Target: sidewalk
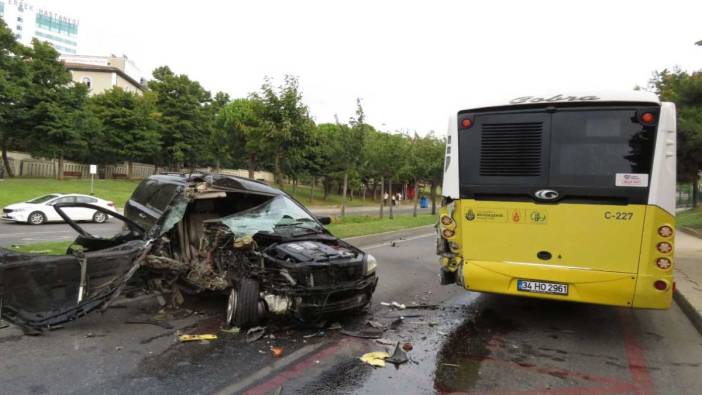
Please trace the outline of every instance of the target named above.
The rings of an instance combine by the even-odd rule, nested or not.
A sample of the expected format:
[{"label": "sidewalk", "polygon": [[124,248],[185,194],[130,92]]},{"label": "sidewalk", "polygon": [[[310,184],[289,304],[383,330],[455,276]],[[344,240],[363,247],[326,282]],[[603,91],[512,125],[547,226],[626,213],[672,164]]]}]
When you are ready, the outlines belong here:
[{"label": "sidewalk", "polygon": [[699,331],[702,333],[702,239],[685,232],[678,229],[675,242],[676,249],[675,254],[675,275],[676,289],[674,297],[678,304]]}]

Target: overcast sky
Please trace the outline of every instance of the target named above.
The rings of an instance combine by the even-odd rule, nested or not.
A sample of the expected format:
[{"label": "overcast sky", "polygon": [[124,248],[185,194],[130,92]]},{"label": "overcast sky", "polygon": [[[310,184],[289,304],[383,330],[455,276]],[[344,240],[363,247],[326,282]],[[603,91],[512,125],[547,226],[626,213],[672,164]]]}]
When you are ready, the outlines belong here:
[{"label": "overcast sky", "polygon": [[294,1],[181,1],[29,0],[33,4],[80,20],[79,52],[90,55],[127,54],[148,76],[153,68],[164,64],[201,82],[210,92],[223,91],[239,98],[260,87],[266,74],[280,81],[285,73],[299,76],[305,100],[317,122],[333,122],[336,113],[343,122],[354,114],[356,97],[362,98],[368,121],[379,129],[445,133],[449,113],[484,102],[549,92],[608,90],[628,90],[646,83],[652,71],[677,65],[687,70],[702,68],[702,48],[693,45],[702,38],[702,1],[467,1]]}]

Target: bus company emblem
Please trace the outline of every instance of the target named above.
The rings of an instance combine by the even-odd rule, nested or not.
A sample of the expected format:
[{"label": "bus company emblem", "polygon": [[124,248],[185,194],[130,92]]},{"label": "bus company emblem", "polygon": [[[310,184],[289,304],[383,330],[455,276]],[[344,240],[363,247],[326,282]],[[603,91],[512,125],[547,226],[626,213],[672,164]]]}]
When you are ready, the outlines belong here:
[{"label": "bus company emblem", "polygon": [[475,214],[472,209],[469,209],[469,210],[466,215],[466,219],[469,221],[471,221],[475,219]]},{"label": "bus company emblem", "polygon": [[546,200],[554,200],[558,198],[559,196],[558,192],[554,190],[546,189],[545,189],[537,191],[534,195],[539,199]]},{"label": "bus company emblem", "polygon": [[547,217],[546,214],[538,211],[534,211],[530,213],[530,218],[533,223],[543,223],[545,222]]},{"label": "bus company emblem", "polygon": [[510,101],[510,104],[540,103],[555,102],[563,102],[586,101],[593,101],[600,100],[600,98],[596,96],[566,96],[559,94],[551,97],[525,96],[516,98]]}]

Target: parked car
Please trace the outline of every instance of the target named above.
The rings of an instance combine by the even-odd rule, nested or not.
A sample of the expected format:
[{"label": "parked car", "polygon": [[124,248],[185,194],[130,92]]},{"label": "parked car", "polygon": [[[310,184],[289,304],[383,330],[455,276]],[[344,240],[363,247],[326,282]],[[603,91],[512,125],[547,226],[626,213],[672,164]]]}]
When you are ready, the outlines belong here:
[{"label": "parked car", "polygon": [[[3,208],[1,219],[10,221],[26,223],[34,225],[38,225],[50,222],[58,222],[63,220],[54,208],[54,205],[61,203],[86,203],[102,207],[107,209],[114,210],[115,206],[113,202],[91,196],[78,194],[60,194],[56,193],[42,196],[33,199],[26,202],[11,204]],[[109,215],[91,208],[85,207],[66,207],[64,211],[73,221],[90,221],[98,223],[103,223],[108,220]]]},{"label": "parked car", "polygon": [[[0,248],[0,300],[4,300],[2,317],[27,328],[41,329],[77,318],[93,310],[107,307],[137,271],[159,290],[177,301],[180,292],[220,291],[227,298],[226,323],[243,327],[256,325],[266,314],[287,314],[303,319],[315,319],[326,313],[360,310],[369,304],[377,284],[376,261],[374,257],[332,235],[323,225],[330,223],[329,217],[315,217],[306,208],[282,191],[249,179],[213,174],[171,174],[151,176],[139,185],[127,203],[124,216],[88,203],[62,203],[54,206],[62,218],[80,234],[64,256],[51,256],[21,253]],[[126,225],[121,233],[109,239],[90,235],[64,213],[68,208],[92,208],[123,221]]]}]

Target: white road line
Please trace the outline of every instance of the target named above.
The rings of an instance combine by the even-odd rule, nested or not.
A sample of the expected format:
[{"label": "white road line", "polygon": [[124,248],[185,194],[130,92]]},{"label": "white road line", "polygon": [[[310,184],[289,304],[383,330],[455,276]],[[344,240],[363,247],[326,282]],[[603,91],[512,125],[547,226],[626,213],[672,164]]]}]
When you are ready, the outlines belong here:
[{"label": "white road line", "polygon": [[435,232],[431,232],[433,233],[424,234],[411,237],[402,239],[398,239],[372,245],[363,247],[359,247],[363,250],[367,250],[372,249],[389,246],[392,242],[399,243],[415,240],[432,236],[435,236]]}]

